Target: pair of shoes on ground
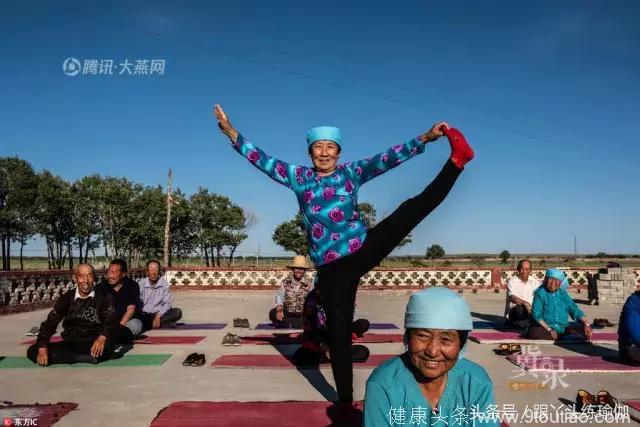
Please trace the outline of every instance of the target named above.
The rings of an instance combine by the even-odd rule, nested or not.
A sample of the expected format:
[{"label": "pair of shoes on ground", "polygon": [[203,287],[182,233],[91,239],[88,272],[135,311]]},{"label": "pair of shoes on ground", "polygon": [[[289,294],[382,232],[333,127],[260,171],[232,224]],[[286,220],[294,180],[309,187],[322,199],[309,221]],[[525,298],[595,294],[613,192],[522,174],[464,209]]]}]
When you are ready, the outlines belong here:
[{"label": "pair of shoes on ground", "polygon": [[227,333],[223,338],[222,341],[222,345],[225,346],[239,346],[241,345],[241,341],[240,337],[236,335],[231,333]]},{"label": "pair of shoes on ground", "polygon": [[602,328],[605,327],[612,327],[616,325],[616,324],[610,322],[608,319],[604,318],[595,318],[593,322],[593,326]]},{"label": "pair of shoes on ground", "polygon": [[612,410],[618,405],[618,401],[606,390],[601,390],[594,396],[582,388],[577,394],[575,408],[576,412],[582,412],[590,407],[596,412],[600,411],[603,407],[608,406]]},{"label": "pair of shoes on ground", "polygon": [[512,344],[507,343],[503,343],[498,346],[498,348],[493,350],[496,355],[503,356],[518,354],[522,353],[522,350],[520,345],[511,343]]},{"label": "pair of shoes on ground", "polygon": [[234,325],[234,327],[243,328],[250,328],[250,325],[248,319],[244,318],[235,318],[233,319]]},{"label": "pair of shoes on ground", "polygon": [[206,358],[204,354],[194,353],[190,353],[183,362],[183,366],[202,366],[206,363]]}]

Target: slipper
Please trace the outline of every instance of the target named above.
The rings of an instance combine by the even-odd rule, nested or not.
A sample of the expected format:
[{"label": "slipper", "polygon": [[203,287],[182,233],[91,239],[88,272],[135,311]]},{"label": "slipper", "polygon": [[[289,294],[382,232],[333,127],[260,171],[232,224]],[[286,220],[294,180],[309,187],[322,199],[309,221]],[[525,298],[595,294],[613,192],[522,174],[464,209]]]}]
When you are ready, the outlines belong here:
[{"label": "slipper", "polygon": [[235,335],[231,333],[227,333],[223,338],[222,341],[222,345],[224,346],[228,346],[235,345],[234,342],[236,341],[233,339],[237,337]]},{"label": "slipper", "polygon": [[243,327],[243,319],[238,318],[234,318],[233,321],[233,327],[238,327],[236,328]]},{"label": "slipper", "polygon": [[242,323],[241,327],[246,328],[250,328],[250,326],[249,322],[247,318],[243,318],[245,319],[242,319]]},{"label": "slipper", "polygon": [[594,407],[597,405],[595,396],[594,396],[585,390],[580,389],[577,394],[575,405],[575,412],[583,412],[588,406]]},{"label": "slipper", "polygon": [[599,319],[594,319],[593,324],[594,326],[601,327],[612,327],[616,325],[616,324],[610,322],[608,319],[604,318],[597,318]]},{"label": "slipper", "polygon": [[604,390],[600,390],[595,397],[597,404],[602,407],[607,406],[613,410],[618,404],[617,399],[612,396],[608,391]]},{"label": "slipper", "polygon": [[195,359],[198,355],[198,353],[192,353],[188,355],[183,362],[183,366],[193,366]]}]

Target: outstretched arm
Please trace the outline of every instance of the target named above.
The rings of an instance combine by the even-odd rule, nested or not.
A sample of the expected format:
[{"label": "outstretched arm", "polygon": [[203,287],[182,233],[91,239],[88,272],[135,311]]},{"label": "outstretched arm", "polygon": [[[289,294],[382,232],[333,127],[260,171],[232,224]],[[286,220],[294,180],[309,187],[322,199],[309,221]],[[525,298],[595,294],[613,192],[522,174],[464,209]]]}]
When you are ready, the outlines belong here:
[{"label": "outstretched arm", "polygon": [[234,149],[247,159],[259,169],[277,182],[286,186],[292,189],[292,183],[295,178],[296,165],[291,165],[268,155],[262,150],[246,140],[231,124],[228,118],[220,105],[215,105],[214,110],[214,114],[218,121],[218,126],[221,130],[230,140]]},{"label": "outstretched arm", "polygon": [[400,164],[413,157],[424,152],[426,144],[435,140],[444,135],[443,130],[449,126],[446,122],[438,122],[429,131],[415,138],[404,144],[395,145],[389,149],[370,158],[355,162],[352,166],[361,184],[392,169]]}]

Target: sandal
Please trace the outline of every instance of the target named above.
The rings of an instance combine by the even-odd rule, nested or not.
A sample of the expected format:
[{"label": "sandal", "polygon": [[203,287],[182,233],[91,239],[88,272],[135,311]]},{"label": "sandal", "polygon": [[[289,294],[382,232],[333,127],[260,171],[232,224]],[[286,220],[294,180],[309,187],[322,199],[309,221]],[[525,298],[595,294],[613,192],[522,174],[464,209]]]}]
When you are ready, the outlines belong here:
[{"label": "sandal", "polygon": [[190,353],[185,359],[182,364],[184,365],[182,366],[193,366],[193,364],[195,360],[198,356],[198,353]]},{"label": "sandal", "polygon": [[510,344],[510,346],[509,350],[511,355],[516,354],[521,354],[522,352],[522,350],[520,344]]},{"label": "sandal", "polygon": [[503,343],[505,344],[500,344],[498,348],[493,350],[496,355],[502,356],[506,356],[511,355],[510,348],[510,344]]},{"label": "sandal", "polygon": [[250,325],[248,319],[244,318],[243,320],[242,318],[242,323],[241,327],[246,328],[250,328]]},{"label": "sandal", "polygon": [[600,390],[595,397],[596,402],[600,407],[609,406],[610,410],[612,410],[618,406],[618,401],[606,390]]},{"label": "sandal", "polygon": [[233,327],[234,327],[238,328],[243,327],[243,319],[238,318],[234,318],[233,321]]},{"label": "sandal", "polygon": [[577,394],[575,405],[575,412],[583,412],[585,408],[591,405],[592,407],[596,406],[596,400],[595,396],[586,391],[587,390],[580,389]]},{"label": "sandal", "polygon": [[615,324],[610,322],[608,319],[604,318],[597,318],[599,319],[594,319],[593,324],[595,326],[600,328],[607,327],[611,327],[615,326]]}]

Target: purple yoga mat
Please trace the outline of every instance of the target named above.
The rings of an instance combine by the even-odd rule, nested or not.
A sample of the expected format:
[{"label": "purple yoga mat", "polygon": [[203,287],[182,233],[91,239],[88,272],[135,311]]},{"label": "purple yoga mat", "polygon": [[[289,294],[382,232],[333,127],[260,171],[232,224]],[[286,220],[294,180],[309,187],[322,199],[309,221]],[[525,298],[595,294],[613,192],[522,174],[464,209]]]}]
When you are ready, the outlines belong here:
[{"label": "purple yoga mat", "polygon": [[[552,340],[536,340],[523,337],[520,332],[512,331],[473,331],[469,337],[472,341],[484,344],[511,343],[529,343],[533,344],[554,343]],[[592,343],[617,343],[617,332],[593,332],[592,339]],[[559,344],[565,343],[570,344],[581,343],[585,342],[583,338],[578,336],[568,336],[556,341],[555,342]]]},{"label": "purple yoga mat", "polygon": [[613,361],[606,360],[598,356],[533,356],[513,355],[507,357],[507,360],[529,371],[536,372],[640,372],[640,366],[635,366],[627,365]]},{"label": "purple yoga mat", "polygon": [[177,323],[175,328],[161,328],[164,329],[170,329],[191,330],[218,330],[222,329],[227,326],[227,323]]},{"label": "purple yoga mat", "polygon": [[[280,328],[276,327],[271,323],[260,323],[253,329],[258,330],[300,330],[295,328],[284,328],[280,327]],[[369,329],[381,330],[386,329],[400,329],[393,323],[371,323]]]}]

